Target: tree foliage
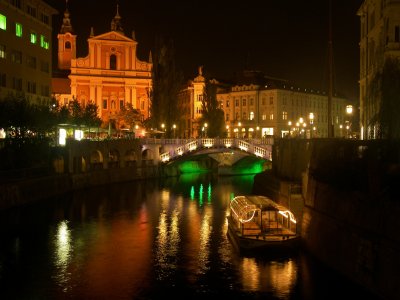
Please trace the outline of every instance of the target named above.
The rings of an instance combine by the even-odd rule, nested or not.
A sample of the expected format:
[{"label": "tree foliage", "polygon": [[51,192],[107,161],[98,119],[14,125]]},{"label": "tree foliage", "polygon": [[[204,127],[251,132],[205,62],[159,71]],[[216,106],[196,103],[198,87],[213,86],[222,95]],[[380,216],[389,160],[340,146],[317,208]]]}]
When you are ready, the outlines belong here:
[{"label": "tree foliage", "polygon": [[371,81],[369,93],[369,98],[378,105],[371,108],[371,102],[369,107],[375,111],[376,113],[371,120],[369,125],[378,128],[378,138],[392,139],[396,139],[400,138],[400,117],[399,119],[400,111],[400,61],[395,58],[387,58],[382,71],[377,73]]},{"label": "tree foliage", "polygon": [[166,132],[168,136],[171,136],[172,130],[172,124],[177,124],[181,115],[178,104],[178,95],[182,87],[183,79],[182,72],[177,68],[174,57],[175,53],[173,41],[161,37],[157,37],[155,45],[155,50],[153,54],[153,67],[152,71],[153,87],[150,93],[151,102],[150,107],[151,118],[148,123],[153,128],[160,128],[161,124],[165,124]]},{"label": "tree foliage", "polygon": [[221,137],[225,134],[224,113],[222,109],[221,109],[217,100],[217,84],[212,82],[206,77],[202,101],[202,113],[201,124],[208,123],[207,136],[212,137]]},{"label": "tree foliage", "polygon": [[125,104],[118,114],[119,123],[124,125],[120,127],[126,127],[132,129],[133,129],[136,124],[141,124],[142,122],[142,115],[138,109],[133,108],[132,104],[130,103]]},{"label": "tree foliage", "polygon": [[97,115],[98,106],[90,102],[83,108],[75,98],[67,105],[59,106],[54,98],[49,105],[38,105],[30,103],[25,96],[15,96],[11,95],[3,99],[0,99],[0,127],[18,137],[35,136],[45,136],[46,133],[53,132],[58,124],[74,124],[79,126],[84,125],[89,127],[99,126],[101,120]]}]

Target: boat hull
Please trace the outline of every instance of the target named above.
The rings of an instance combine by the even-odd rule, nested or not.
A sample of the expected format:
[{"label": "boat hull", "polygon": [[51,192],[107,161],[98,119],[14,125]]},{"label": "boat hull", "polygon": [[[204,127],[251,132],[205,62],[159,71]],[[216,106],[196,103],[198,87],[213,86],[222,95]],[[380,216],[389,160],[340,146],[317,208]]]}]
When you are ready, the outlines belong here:
[{"label": "boat hull", "polygon": [[298,236],[287,237],[282,235],[274,235],[259,237],[251,237],[241,236],[238,232],[232,225],[228,225],[228,236],[234,246],[238,251],[243,252],[260,252],[283,253],[287,253],[297,251],[300,245],[300,237]]}]

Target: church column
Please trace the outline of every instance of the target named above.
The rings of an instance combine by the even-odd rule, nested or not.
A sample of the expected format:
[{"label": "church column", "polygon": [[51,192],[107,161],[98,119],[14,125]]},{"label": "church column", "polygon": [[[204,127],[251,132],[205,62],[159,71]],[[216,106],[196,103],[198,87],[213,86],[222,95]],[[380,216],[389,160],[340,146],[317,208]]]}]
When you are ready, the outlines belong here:
[{"label": "church column", "polygon": [[71,97],[73,97],[77,98],[77,85],[75,80],[71,80]]},{"label": "church column", "polygon": [[97,46],[97,50],[96,53],[97,59],[96,68],[101,68],[101,48],[99,44],[95,45]]},{"label": "church column", "polygon": [[96,88],[95,84],[92,82],[90,82],[90,87],[89,100],[92,101],[94,102],[92,103],[96,103],[96,92],[95,88]]},{"label": "church column", "polygon": [[90,58],[90,67],[93,68],[94,68],[95,64],[95,46],[91,43],[89,48]]},{"label": "church column", "polygon": [[99,109],[99,115],[101,119],[102,117],[102,110],[103,112],[102,105],[102,85],[97,85],[96,88],[96,93],[97,95],[96,100],[95,104],[96,103]]},{"label": "church column", "polygon": [[137,99],[136,101],[137,95],[136,86],[133,86],[132,88],[131,99],[132,107],[136,109],[138,108],[137,105]]},{"label": "church column", "polygon": [[128,70],[129,68],[129,61],[130,47],[126,46],[125,47],[125,69]]},{"label": "church column", "polygon": [[125,103],[128,104],[126,103],[130,103],[132,102],[130,96],[131,96],[131,92],[130,92],[132,88],[127,86],[125,86]]}]

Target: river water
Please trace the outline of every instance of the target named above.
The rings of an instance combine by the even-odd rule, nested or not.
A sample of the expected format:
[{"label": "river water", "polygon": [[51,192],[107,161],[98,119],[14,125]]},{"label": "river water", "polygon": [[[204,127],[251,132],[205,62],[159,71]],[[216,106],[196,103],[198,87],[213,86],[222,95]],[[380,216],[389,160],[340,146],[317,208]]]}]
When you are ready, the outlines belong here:
[{"label": "river water", "polygon": [[254,175],[222,177],[196,174],[161,180],[142,181],[106,186],[73,193],[26,207],[0,213],[0,299],[165,299],[198,299],[206,297],[219,297],[235,299],[373,299],[367,292],[322,266],[302,251],[288,256],[243,256],[234,249],[226,235],[229,199],[240,194],[251,194]]}]

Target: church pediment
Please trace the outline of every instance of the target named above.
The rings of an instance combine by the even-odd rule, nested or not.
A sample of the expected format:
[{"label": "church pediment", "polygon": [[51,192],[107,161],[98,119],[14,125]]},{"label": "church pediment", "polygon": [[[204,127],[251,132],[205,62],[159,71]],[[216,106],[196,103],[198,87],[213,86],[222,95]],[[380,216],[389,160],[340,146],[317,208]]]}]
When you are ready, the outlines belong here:
[{"label": "church pediment", "polygon": [[126,42],[137,43],[137,42],[130,38],[129,38],[122,34],[116,31],[111,31],[106,33],[92,37],[88,40],[93,41],[100,40],[105,41],[103,40],[118,41],[122,41]]}]

